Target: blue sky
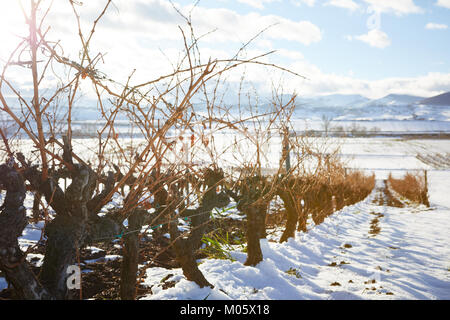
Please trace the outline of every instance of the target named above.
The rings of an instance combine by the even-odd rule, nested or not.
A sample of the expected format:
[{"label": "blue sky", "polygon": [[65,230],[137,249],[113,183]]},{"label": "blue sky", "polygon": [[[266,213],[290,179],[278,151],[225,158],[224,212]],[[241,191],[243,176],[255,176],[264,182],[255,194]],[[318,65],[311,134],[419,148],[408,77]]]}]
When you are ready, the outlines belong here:
[{"label": "blue sky", "polygon": [[[249,79],[263,94],[271,91],[266,78],[282,79],[286,91],[293,90],[305,95],[316,95],[340,93],[349,94],[361,94],[375,99],[391,93],[414,94],[424,96],[431,96],[450,90],[450,0],[260,0],[201,0],[192,12],[192,21],[198,35],[218,29],[200,41],[203,58],[220,58],[231,57],[241,45],[269,25],[276,24],[261,35],[248,47],[246,54],[250,56],[273,50],[278,50],[264,61],[278,64],[306,76],[310,80],[303,80],[286,75],[251,69],[245,70]],[[176,60],[182,47],[182,43],[178,26],[187,27],[172,6],[187,14],[196,1],[186,0],[116,0],[98,28],[94,50],[106,52],[104,70],[109,75],[123,79],[136,67],[136,81],[146,81],[145,76],[156,76],[168,71],[168,61]],[[73,16],[65,1],[55,1],[47,22],[52,26],[51,36],[65,44],[68,53],[76,54],[76,35]],[[12,5],[12,1],[0,1],[0,34],[5,44],[0,49],[0,57],[4,58],[15,39],[12,33],[19,33],[23,20],[17,5]],[[88,26],[106,1],[87,1],[79,8],[82,21]],[[239,77],[231,75],[229,81],[236,81]]]},{"label": "blue sky", "polygon": [[[450,72],[450,9],[443,6],[437,6],[437,0],[405,1],[405,7],[414,5],[420,8],[422,12],[403,13],[399,10],[395,11],[380,11],[380,29],[388,35],[391,44],[384,48],[377,48],[360,41],[349,41],[346,37],[368,33],[367,21],[373,13],[369,13],[370,3],[356,0],[347,2],[359,5],[357,9],[353,10],[333,5],[331,1],[272,1],[266,4],[263,1],[223,1],[206,1],[199,3],[209,8],[220,7],[227,8],[242,14],[247,14],[256,11],[263,15],[278,15],[294,21],[301,20],[310,21],[321,29],[322,39],[316,43],[309,45],[303,45],[291,42],[277,43],[282,47],[301,52],[309,61],[327,72],[341,74],[352,72],[354,76],[370,80],[381,79],[388,77],[415,77],[431,72]],[[446,25],[446,29],[437,29],[431,30],[425,28],[428,23],[434,23]],[[257,2],[261,4],[260,8],[250,5],[253,2]],[[190,1],[183,1],[186,5]]]}]

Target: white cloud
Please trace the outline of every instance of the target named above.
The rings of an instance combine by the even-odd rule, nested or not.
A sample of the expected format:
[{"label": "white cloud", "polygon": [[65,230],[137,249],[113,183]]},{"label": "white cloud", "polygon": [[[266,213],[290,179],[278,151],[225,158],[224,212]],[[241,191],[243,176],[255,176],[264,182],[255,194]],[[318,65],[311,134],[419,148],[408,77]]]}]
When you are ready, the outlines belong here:
[{"label": "white cloud", "polygon": [[243,3],[255,8],[260,9],[264,9],[264,4],[269,3],[275,2],[281,0],[238,0],[238,2]]},{"label": "white cloud", "polygon": [[425,27],[427,29],[432,30],[439,29],[437,30],[441,29],[439,30],[447,29],[448,27],[448,25],[444,24],[431,23],[427,23]]},{"label": "white cloud", "polygon": [[[329,94],[360,94],[372,99],[377,99],[392,93],[416,95],[426,97],[437,95],[450,90],[450,73],[429,73],[413,77],[393,77],[371,80],[356,78],[352,71],[347,74],[342,74],[328,73],[299,55],[287,65],[288,69],[301,75],[308,79],[303,79],[295,76],[283,73],[281,71],[270,69],[265,72],[257,74],[257,70],[253,75],[248,74],[250,79],[261,94],[261,96],[270,94],[271,87],[265,82],[265,79],[281,79],[284,92],[296,92],[301,96]],[[270,56],[274,58],[277,56]]]},{"label": "white cloud", "polygon": [[399,16],[408,14],[417,13],[422,13],[425,11],[421,7],[417,6],[414,2],[414,0],[396,0],[394,1],[390,0],[363,0],[370,5],[368,7],[376,12],[383,13],[393,13]]},{"label": "white cloud", "polygon": [[273,50],[273,44],[271,40],[267,39],[257,39],[252,43],[258,47],[267,51],[269,50]]},{"label": "white cloud", "polygon": [[266,36],[273,39],[282,39],[301,43],[305,45],[309,45],[313,43],[319,42],[322,38],[322,32],[317,26],[312,23],[308,21],[295,21],[289,20],[275,16],[266,16],[261,18],[260,24],[261,23],[260,27],[262,27],[266,21],[278,24],[272,28],[268,30]]},{"label": "white cloud", "polygon": [[347,39],[350,40],[356,39],[366,43],[373,47],[380,48],[384,48],[390,45],[391,41],[386,33],[378,29],[372,29],[374,30],[370,30],[367,34],[363,34],[358,36],[347,36]]},{"label": "white cloud", "polygon": [[[297,42],[307,45],[318,42],[322,39],[322,32],[317,26],[308,21],[296,21],[275,15],[264,15],[254,12],[246,14],[241,14],[231,10],[222,8],[209,8],[198,6],[192,12],[192,23],[197,35],[205,34],[214,30],[212,34],[202,39],[203,42],[226,43],[224,42],[241,43],[246,42],[267,27],[272,26],[261,37],[271,40],[285,40]],[[169,1],[159,0],[141,1],[131,1],[126,5],[118,4],[120,14],[111,14],[105,18],[108,26],[113,33],[140,35],[152,40],[180,40],[180,34],[178,26],[185,26],[186,24],[173,9]],[[180,11],[187,15],[191,7],[179,7]]]},{"label": "white cloud", "polygon": [[316,0],[291,0],[291,3],[296,6],[299,7],[303,4],[308,5],[306,6],[313,7],[314,5]]},{"label": "white cloud", "polygon": [[331,0],[326,3],[323,5],[329,6],[333,6],[342,8],[354,11],[359,8],[360,8],[359,4],[358,4],[352,0]]},{"label": "white cloud", "polygon": [[292,60],[301,60],[305,58],[301,52],[284,49],[279,49],[275,52],[281,56],[285,57]]},{"label": "white cloud", "polygon": [[352,74],[348,75],[335,74],[326,73],[315,66],[305,61],[297,61],[291,65],[291,69],[307,77],[309,80],[304,80],[293,77],[286,82],[285,91],[296,91],[304,95],[339,94],[360,94],[372,99],[377,99],[392,93],[401,94],[407,94],[427,97],[439,94],[450,90],[450,73],[429,73],[424,75],[413,77],[394,77],[375,80],[368,80],[355,78]]},{"label": "white cloud", "polygon": [[450,9],[450,0],[438,0],[436,4],[438,6],[439,6]]},{"label": "white cloud", "polygon": [[[182,36],[178,26],[182,27],[189,38],[189,32],[186,23],[167,0],[129,0],[131,1],[117,3],[109,9],[97,27],[90,48],[93,57],[99,52],[106,54],[96,67],[116,81],[124,82],[133,69],[137,69],[132,78],[135,84],[173,72],[173,65],[178,62],[184,49]],[[213,9],[202,7],[201,3],[192,12],[193,27],[198,37],[215,30],[199,40],[202,60],[232,58],[240,47],[268,26],[272,26],[256,39],[244,52],[247,58],[278,49],[272,45],[280,40],[308,45],[321,41],[323,32],[315,25],[308,21],[295,21],[275,15],[266,15],[255,12],[247,14],[241,14],[231,10],[220,8]],[[54,6],[48,17],[48,25],[52,26],[49,35],[52,40],[60,40],[64,49],[64,55],[77,60],[80,48],[76,23],[69,6],[55,1]],[[82,27],[85,32],[89,32],[96,17],[102,8],[99,2],[86,1],[84,5],[79,7]],[[278,56],[292,60],[301,58],[301,54],[280,49]],[[175,4],[186,16],[192,7]],[[254,48],[258,48],[260,52],[250,51]],[[1,54],[4,46],[0,46]]]}]

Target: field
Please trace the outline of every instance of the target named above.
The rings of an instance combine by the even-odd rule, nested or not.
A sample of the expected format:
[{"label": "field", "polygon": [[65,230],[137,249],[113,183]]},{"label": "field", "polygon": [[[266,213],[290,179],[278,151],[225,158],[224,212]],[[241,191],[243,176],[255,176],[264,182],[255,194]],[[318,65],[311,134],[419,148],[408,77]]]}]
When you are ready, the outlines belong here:
[{"label": "field", "polygon": [[[315,143],[332,147],[341,146],[339,155],[349,169],[357,169],[376,174],[376,185],[371,194],[363,201],[343,208],[326,218],[324,222],[316,226],[310,217],[307,221],[307,232],[297,231],[294,238],[282,243],[278,243],[284,224],[267,227],[267,239],[260,239],[264,260],[255,266],[242,265],[246,258],[245,244],[222,243],[221,250],[227,254],[224,260],[205,256],[198,260],[200,269],[208,280],[214,285],[214,290],[208,287],[202,288],[184,277],[181,269],[169,265],[161,266],[152,261],[151,251],[142,250],[144,256],[139,265],[140,280],[139,285],[139,299],[387,299],[450,299],[450,251],[449,247],[450,203],[446,194],[450,187],[450,169],[421,159],[438,154],[447,156],[450,152],[450,142],[446,140],[408,140],[397,138],[315,138]],[[120,240],[113,240],[109,245],[100,247],[91,246],[83,250],[81,262],[87,295],[95,278],[98,287],[116,287],[117,269],[120,265],[122,245]],[[391,172],[393,176],[401,177],[407,172],[422,173],[427,170],[430,207],[411,203],[397,196],[404,206],[400,208],[389,206],[386,196],[388,186],[383,182]],[[19,241],[23,250],[34,245],[41,239],[42,222],[29,224]],[[236,209],[235,203],[231,203],[222,215],[234,223],[239,223],[246,218]],[[279,160],[280,140],[274,141],[266,151],[267,159],[273,160],[264,164],[269,170],[274,158]],[[83,139],[72,142],[78,154],[87,154],[96,141]],[[27,260],[38,268],[42,263],[43,255],[36,252],[27,256]],[[146,239],[151,240],[154,231],[143,225],[144,248]],[[118,193],[109,206],[119,206],[123,200]],[[25,203],[30,217],[33,200],[30,195]],[[235,166],[231,155],[223,165]],[[6,281],[0,277],[0,290],[6,288]],[[94,277],[94,270],[103,270],[101,276]],[[103,297],[115,298],[114,294],[109,295],[103,291]],[[221,214],[215,213],[216,220],[220,220]],[[170,239],[170,234],[164,234],[162,238]],[[224,143],[230,139],[224,136]],[[221,140],[216,137],[218,146]]]}]

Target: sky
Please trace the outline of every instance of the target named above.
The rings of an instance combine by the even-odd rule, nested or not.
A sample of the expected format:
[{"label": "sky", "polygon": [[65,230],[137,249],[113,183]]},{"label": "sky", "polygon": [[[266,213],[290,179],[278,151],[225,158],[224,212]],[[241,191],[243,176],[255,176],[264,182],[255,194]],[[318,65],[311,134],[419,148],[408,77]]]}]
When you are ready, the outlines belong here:
[{"label": "sky", "polygon": [[[232,58],[242,45],[253,39],[239,57],[248,58],[275,50],[273,54],[263,58],[264,62],[273,63],[302,75],[305,79],[270,68],[251,66],[245,69],[246,80],[263,96],[269,95],[274,86],[281,86],[286,93],[293,91],[303,96],[334,94],[358,94],[375,99],[391,93],[416,95],[430,97],[450,90],[450,0],[235,0],[201,1],[183,0],[114,0],[97,27],[91,53],[101,52],[105,57],[97,67],[110,77],[124,81],[135,70],[133,77],[137,84],[172,71],[172,66],[179,58],[184,45],[180,27],[188,33],[186,22],[174,8],[186,15],[190,14],[195,33],[200,37],[199,44],[202,60]],[[51,26],[47,37],[61,41],[65,56],[76,57],[80,48],[76,21],[68,1],[55,0],[46,19],[45,26]],[[10,52],[27,30],[18,0],[1,1],[0,2],[0,66],[3,66]],[[88,0],[76,6],[81,18],[82,30],[87,32],[106,2],[105,0]],[[10,70],[10,74],[25,90],[31,83],[20,71]],[[239,83],[242,73],[235,72],[226,79],[231,83]],[[42,14],[51,2],[42,0]],[[25,8],[29,1],[22,1]]]}]

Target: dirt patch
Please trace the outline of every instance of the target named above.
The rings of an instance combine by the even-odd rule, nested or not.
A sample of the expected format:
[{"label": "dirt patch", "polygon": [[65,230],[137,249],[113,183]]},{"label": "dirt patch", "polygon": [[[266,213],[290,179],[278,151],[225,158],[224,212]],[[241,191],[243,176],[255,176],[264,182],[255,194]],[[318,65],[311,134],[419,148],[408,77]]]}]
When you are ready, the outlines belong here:
[{"label": "dirt patch", "polygon": [[400,207],[400,208],[404,207],[404,204],[395,197],[389,189],[388,184],[388,180],[383,180],[383,187],[379,189],[372,202],[373,203],[379,206],[385,206],[385,205],[393,207]]},{"label": "dirt patch", "polygon": [[381,228],[377,225],[379,224],[374,224],[372,223],[370,227],[370,229],[369,234],[373,236],[375,236],[379,234],[381,230]]},{"label": "dirt patch", "polygon": [[342,285],[338,282],[333,282],[333,283],[329,285],[331,286],[340,286]]},{"label": "dirt patch", "polygon": [[364,284],[375,284],[376,282],[376,280],[374,279],[370,279],[372,280],[365,281]]},{"label": "dirt patch", "polygon": [[337,263],[335,262],[333,262],[331,263],[326,266],[332,267],[336,267],[337,265]]},{"label": "dirt patch", "polygon": [[384,217],[384,214],[376,212],[370,212],[370,214],[376,216],[371,220],[370,225],[369,235],[374,236],[378,235],[381,231],[381,227],[379,226],[380,218]]},{"label": "dirt patch", "polygon": [[383,193],[379,192],[378,192],[372,201],[372,203],[377,204],[375,205],[383,206],[385,201],[383,195]]}]

